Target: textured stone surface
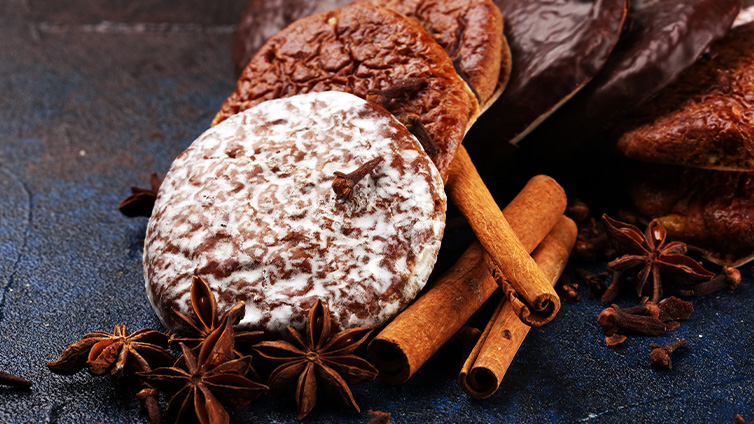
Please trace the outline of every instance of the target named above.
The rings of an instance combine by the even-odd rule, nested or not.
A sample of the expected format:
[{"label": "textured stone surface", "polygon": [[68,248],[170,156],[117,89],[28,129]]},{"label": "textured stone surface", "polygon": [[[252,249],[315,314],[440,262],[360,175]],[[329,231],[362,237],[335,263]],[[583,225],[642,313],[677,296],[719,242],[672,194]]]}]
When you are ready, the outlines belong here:
[{"label": "textured stone surface", "polygon": [[[139,387],[133,381],[122,384],[83,373],[68,377],[52,375],[43,364],[57,357],[64,347],[90,330],[111,330],[114,324],[126,324],[131,330],[147,326],[161,328],[144,294],[140,249],[148,220],[122,218],[115,209],[132,184],[147,185],[152,169],[164,174],[175,156],[207,128],[218,107],[234,87],[229,51],[231,34],[210,26],[203,30],[93,33],[76,25],[56,34],[41,30],[37,21],[28,20],[22,0],[0,1],[0,182],[3,188],[0,198],[0,369],[35,381],[31,392],[0,388],[0,423],[146,423],[133,396]],[[375,382],[353,388],[362,415],[321,404],[307,418],[306,423],[365,423],[367,409],[390,412],[395,423],[582,422],[593,423],[659,422],[730,423],[737,413],[753,421],[754,325],[754,289],[749,268],[743,269],[744,281],[733,294],[724,293],[694,300],[695,313],[676,330],[657,340],[635,337],[618,349],[606,348],[595,318],[602,306],[596,301],[566,302],[554,322],[531,331],[497,393],[483,402],[467,398],[456,382],[461,362],[459,345],[448,345],[407,383],[394,387]],[[232,416],[231,422],[296,423],[293,400],[262,399]],[[649,342],[664,343],[676,337],[688,338],[690,343],[675,355],[671,371],[653,370],[648,363]],[[468,233],[449,228],[444,249],[458,249],[457,244],[469,241]],[[441,253],[440,266],[447,267],[452,255]]]}]

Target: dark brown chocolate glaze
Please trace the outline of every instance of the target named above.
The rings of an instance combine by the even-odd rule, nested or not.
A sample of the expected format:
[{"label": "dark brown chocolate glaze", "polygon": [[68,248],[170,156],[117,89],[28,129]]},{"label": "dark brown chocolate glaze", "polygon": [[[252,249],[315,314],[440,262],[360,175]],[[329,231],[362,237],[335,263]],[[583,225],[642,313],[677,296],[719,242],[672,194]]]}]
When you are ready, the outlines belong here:
[{"label": "dark brown chocolate glaze", "polygon": [[251,0],[242,15],[233,37],[232,44],[232,59],[237,76],[241,73],[251,58],[268,39],[298,19],[349,5],[354,0]]},{"label": "dark brown chocolate glaze", "polygon": [[732,29],[724,39],[712,45],[708,54],[696,63],[675,83],[665,89],[652,101],[638,111],[634,128],[624,133],[618,141],[618,147],[626,156],[639,160],[702,168],[736,171],[754,171],[754,22]]},{"label": "dark brown chocolate glaze", "polygon": [[627,29],[600,74],[578,94],[527,139],[526,143],[532,143],[560,153],[570,151],[594,137],[627,113],[649,100],[665,87],[677,79],[681,73],[694,63],[711,44],[726,34],[741,7],[741,0],[678,0],[670,1],[648,0],[632,0]]},{"label": "dark brown chocolate glaze", "polygon": [[441,151],[431,158],[445,180],[450,163],[468,128],[479,113],[478,103],[466,84],[458,75],[448,55],[418,23],[388,8],[355,4],[345,7],[300,19],[275,35],[256,53],[239,78],[235,91],[223,104],[213,124],[264,101],[299,94],[332,90],[347,92],[364,98],[411,79],[421,79],[425,83],[385,107],[406,125],[412,117],[418,116],[424,128]]},{"label": "dark brown chocolate glaze", "polygon": [[407,16],[421,24],[429,33],[458,64],[469,84],[477,92],[481,104],[486,104],[496,91],[499,85],[503,86],[507,83],[511,70],[510,52],[503,36],[503,21],[499,8],[490,0],[357,0],[358,3],[387,7]]},{"label": "dark brown chocolate glaze", "polygon": [[738,259],[751,256],[754,251],[754,173],[716,171],[666,165],[648,164],[639,164],[629,173],[628,188],[632,200],[640,212],[650,218],[658,218],[668,231],[670,237],[713,251],[726,263],[733,263]]},{"label": "dark brown chocolate glaze", "polygon": [[602,67],[619,38],[628,7],[626,0],[598,0],[594,1],[574,0],[495,0],[503,15],[505,34],[511,50],[512,64],[512,73],[505,91],[495,103],[479,120],[469,134],[467,147],[476,152],[497,151],[499,144],[514,141],[523,135],[542,118],[550,114],[565,100],[595,76]]}]

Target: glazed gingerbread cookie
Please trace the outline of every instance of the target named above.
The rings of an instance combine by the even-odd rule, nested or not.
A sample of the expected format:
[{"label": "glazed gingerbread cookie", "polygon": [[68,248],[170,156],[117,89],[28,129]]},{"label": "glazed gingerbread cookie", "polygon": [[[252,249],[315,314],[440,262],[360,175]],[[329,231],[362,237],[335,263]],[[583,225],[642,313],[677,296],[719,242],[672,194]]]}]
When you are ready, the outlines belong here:
[{"label": "glazed gingerbread cookie", "polygon": [[421,25],[409,18],[390,9],[374,6],[356,4],[300,19],[272,37],[253,57],[237,82],[236,89],[223,104],[213,123],[218,123],[239,112],[267,100],[311,92],[334,90],[347,92],[378,103],[392,113],[418,137],[444,177],[467,130],[479,114],[479,104],[470,88],[457,73],[449,56]]},{"label": "glazed gingerbread cookie", "polygon": [[[414,136],[384,109],[344,92],[320,92],[264,102],[226,120],[204,133],[174,161],[159,191],[145,239],[144,270],[149,298],[158,316],[169,329],[180,330],[172,310],[189,313],[189,290],[193,275],[204,277],[217,298],[220,314],[242,299],[246,304],[246,314],[239,327],[279,332],[288,325],[301,326],[308,310],[319,298],[329,304],[335,323],[342,328],[381,325],[405,307],[423,287],[435,263],[444,228],[446,201],[441,176]],[[337,173],[350,173],[368,162],[375,164],[347,193],[332,189]]]}]

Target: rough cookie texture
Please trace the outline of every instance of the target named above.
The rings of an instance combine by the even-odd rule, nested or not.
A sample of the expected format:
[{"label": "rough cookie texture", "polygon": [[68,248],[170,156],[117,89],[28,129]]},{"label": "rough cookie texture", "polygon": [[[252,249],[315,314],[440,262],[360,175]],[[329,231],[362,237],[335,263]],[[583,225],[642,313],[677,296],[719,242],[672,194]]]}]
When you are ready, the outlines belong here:
[{"label": "rough cookie texture", "polygon": [[724,39],[712,46],[708,55],[690,68],[679,81],[660,93],[654,101],[642,109],[637,126],[622,135],[618,142],[619,149],[627,156],[640,160],[711,169],[739,171],[754,171],[754,24],[750,23],[733,29]]},{"label": "rough cookie texture", "polygon": [[629,180],[629,192],[634,203],[641,213],[651,218],[658,218],[668,231],[669,236],[712,251],[717,263],[736,264],[754,254],[754,174],[742,172],[725,172],[663,165],[643,164],[632,170]]},{"label": "rough cookie texture", "polygon": [[427,83],[421,87],[402,94],[385,107],[406,125],[417,116],[441,152],[433,156],[433,160],[445,179],[451,161],[467,130],[478,114],[479,107],[474,95],[463,80],[458,76],[448,55],[416,22],[392,10],[374,6],[352,5],[298,20],[271,38],[254,56],[239,78],[235,92],[224,102],[214,124],[263,101],[303,93],[332,90],[348,92],[363,98],[407,80],[419,78]]},{"label": "rough cookie texture", "polygon": [[390,8],[420,23],[445,50],[466,76],[469,84],[477,93],[481,104],[486,105],[496,91],[505,88],[511,71],[510,51],[503,35],[503,19],[499,8],[490,0],[358,0],[362,4],[368,4]]},{"label": "rough cookie texture", "polygon": [[[443,234],[446,203],[441,177],[417,141],[397,120],[384,110],[347,93],[323,92],[266,102],[233,117],[204,133],[174,161],[161,187],[146,233],[144,267],[148,297],[161,320],[171,329],[180,330],[170,311],[189,312],[189,289],[193,274],[204,277],[217,297],[220,314],[240,300],[246,301],[246,313],[240,327],[278,332],[288,325],[302,326],[308,310],[318,298],[329,304],[335,322],[342,328],[380,325],[403,309],[423,287],[433,267]],[[336,171],[351,172],[366,161],[382,155],[383,162],[353,188],[353,200],[337,200],[331,186]]]}]

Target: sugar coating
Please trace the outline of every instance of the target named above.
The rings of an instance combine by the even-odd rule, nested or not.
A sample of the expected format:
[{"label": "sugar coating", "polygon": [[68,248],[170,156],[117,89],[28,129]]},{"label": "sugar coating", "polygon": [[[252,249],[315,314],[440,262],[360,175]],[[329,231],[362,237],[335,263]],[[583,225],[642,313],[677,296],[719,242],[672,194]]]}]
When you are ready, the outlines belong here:
[{"label": "sugar coating", "polygon": [[[321,92],[265,102],[230,118],[204,133],[174,161],[160,189],[145,238],[144,271],[148,296],[160,320],[171,329],[181,331],[172,311],[191,312],[189,289],[193,275],[203,276],[216,296],[220,314],[240,300],[246,301],[246,314],[239,327],[279,332],[289,325],[302,328],[308,310],[318,298],[328,303],[335,323],[342,328],[380,325],[401,311],[422,289],[434,265],[444,229],[446,202],[441,176],[416,139],[386,111],[352,95],[338,92]],[[331,187],[335,171],[350,172],[379,155],[385,160],[354,187],[352,200],[337,199]]]}]

